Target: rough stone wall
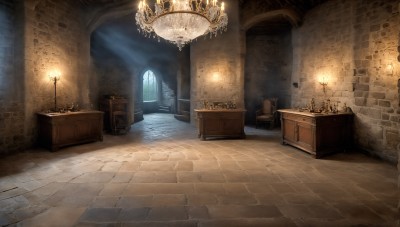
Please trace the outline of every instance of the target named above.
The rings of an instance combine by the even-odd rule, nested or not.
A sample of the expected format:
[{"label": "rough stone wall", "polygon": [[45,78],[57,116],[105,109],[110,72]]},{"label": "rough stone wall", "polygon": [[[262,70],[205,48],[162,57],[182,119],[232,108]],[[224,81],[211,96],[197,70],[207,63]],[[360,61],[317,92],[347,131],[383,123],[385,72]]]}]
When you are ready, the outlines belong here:
[{"label": "rough stone wall", "polygon": [[194,109],[202,107],[202,100],[215,101],[227,101],[234,100],[238,107],[244,107],[244,68],[243,40],[239,22],[239,6],[237,0],[233,0],[225,5],[229,20],[228,26],[228,30],[211,39],[208,37],[201,37],[196,41],[191,44],[191,53],[190,57],[191,61],[191,123],[196,124]]},{"label": "rough stone wall", "polygon": [[16,38],[18,37],[16,12],[17,6],[14,1],[0,0],[0,154],[5,154],[10,153],[24,149],[24,116],[23,93],[21,83],[21,78],[17,73],[17,59],[15,46],[19,44]]},{"label": "rough stone wall", "polygon": [[[371,153],[393,162],[397,162],[397,147],[400,142],[399,130],[400,126],[399,117],[400,112],[397,82],[400,73],[397,47],[399,43],[399,23],[398,0],[352,1],[328,1],[310,11],[305,17],[301,27],[293,30],[294,63],[293,68],[292,82],[299,82],[299,88],[292,88],[292,107],[303,106],[307,104],[313,96],[317,99],[317,104],[321,102],[322,98],[329,98],[333,101],[340,101],[339,107],[345,103],[351,107],[355,114],[355,141],[358,146]],[[328,83],[325,97],[319,81],[324,77]],[[394,70],[388,70],[389,65],[393,66]]]},{"label": "rough stone wall", "polygon": [[289,30],[287,33],[272,35],[247,35],[246,40],[245,80],[245,106],[247,111],[246,114],[246,123],[254,123],[255,119],[255,111],[260,108],[261,108],[262,100],[266,98],[278,98],[278,109],[289,108],[291,104],[290,88],[291,84],[292,66],[292,57],[291,34]]},{"label": "rough stone wall", "polygon": [[86,32],[85,24],[81,18],[82,13],[80,9],[80,5],[74,1],[68,1],[46,0],[35,1],[25,0],[24,25],[24,42],[25,51],[24,55],[25,63],[25,118],[25,137],[28,143],[33,144],[36,138],[37,128],[36,117],[35,112],[48,110],[54,106],[54,86],[47,76],[53,71],[59,71],[61,74],[61,79],[57,84],[57,101],[58,107],[64,107],[73,103],[77,103],[82,107],[90,106],[89,93],[88,89],[89,87],[89,37]]}]

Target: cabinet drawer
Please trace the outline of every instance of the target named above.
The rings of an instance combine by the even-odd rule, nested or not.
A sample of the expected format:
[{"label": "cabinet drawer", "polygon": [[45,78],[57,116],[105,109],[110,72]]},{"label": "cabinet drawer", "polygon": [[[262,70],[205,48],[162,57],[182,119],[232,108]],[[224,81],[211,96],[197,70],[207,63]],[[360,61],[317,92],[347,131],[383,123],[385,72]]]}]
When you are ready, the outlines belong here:
[{"label": "cabinet drawer", "polygon": [[307,116],[295,115],[287,113],[283,113],[283,118],[286,119],[298,122],[313,124],[315,124],[315,118],[309,117]]}]

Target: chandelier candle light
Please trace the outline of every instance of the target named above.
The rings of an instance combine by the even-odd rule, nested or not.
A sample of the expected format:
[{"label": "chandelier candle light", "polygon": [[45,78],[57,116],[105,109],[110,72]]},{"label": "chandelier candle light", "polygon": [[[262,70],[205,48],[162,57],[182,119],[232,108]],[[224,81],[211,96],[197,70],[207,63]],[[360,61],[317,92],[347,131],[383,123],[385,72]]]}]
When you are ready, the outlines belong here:
[{"label": "chandelier candle light", "polygon": [[180,51],[183,46],[200,36],[208,34],[216,36],[219,31],[226,31],[228,22],[228,18],[225,12],[225,6],[223,2],[219,6],[217,0],[156,0],[154,11],[147,5],[146,0],[141,0],[139,4],[139,9],[136,15],[136,23],[139,27],[138,30],[143,32],[146,36],[161,37],[166,40],[177,45]]}]

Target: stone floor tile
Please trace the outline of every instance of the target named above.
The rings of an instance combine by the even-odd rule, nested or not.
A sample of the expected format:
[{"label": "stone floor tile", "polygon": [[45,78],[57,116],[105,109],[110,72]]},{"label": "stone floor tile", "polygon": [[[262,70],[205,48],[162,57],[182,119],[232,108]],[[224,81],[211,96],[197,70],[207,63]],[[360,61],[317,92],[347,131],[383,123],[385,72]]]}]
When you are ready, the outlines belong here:
[{"label": "stone floor tile", "polygon": [[209,172],[179,172],[177,173],[178,177],[178,181],[184,183],[195,183],[199,182],[212,183],[221,183],[225,182],[225,180],[224,176],[221,172],[217,171],[211,171]]},{"label": "stone floor tile", "polygon": [[274,193],[257,193],[256,195],[255,193],[255,198],[256,198],[259,204],[263,205],[267,205],[274,204],[274,205],[281,204],[287,204],[287,203],[283,198],[281,195]]},{"label": "stone floor tile", "polygon": [[111,183],[126,183],[130,182],[134,174],[133,172],[116,172],[112,180],[111,179]]},{"label": "stone floor tile", "polygon": [[45,227],[50,226],[59,226],[61,227],[66,226],[64,227],[72,226],[77,222],[79,218],[85,210],[84,208],[75,208],[57,207],[53,207],[42,213],[36,216],[29,219],[24,220],[17,225],[21,226],[41,226]]},{"label": "stone floor tile", "polygon": [[209,219],[210,217],[209,218],[208,208],[205,206],[190,206],[186,207],[187,211],[188,211],[189,219]]},{"label": "stone floor tile", "polygon": [[187,183],[179,183],[181,184],[175,183],[140,183],[136,184],[130,184],[128,185],[123,193],[124,196],[137,195],[143,195],[164,194],[190,194],[194,193],[194,188],[193,184]]},{"label": "stone floor tile", "polygon": [[133,207],[132,208],[148,207],[152,206],[153,202],[153,195],[140,195],[136,196],[125,196],[119,197],[119,199],[116,205],[116,207],[127,208]]},{"label": "stone floor tile", "polygon": [[194,160],[193,163],[193,170],[197,172],[212,171],[219,170],[220,168],[218,162],[215,160],[204,160],[205,159],[205,156],[202,156],[201,159],[204,159],[202,160]]},{"label": "stone floor tile", "polygon": [[246,187],[243,183],[227,183],[223,184],[226,194],[250,194]]},{"label": "stone floor tile", "polygon": [[285,183],[271,183],[270,186],[275,192],[281,194],[290,193],[294,193],[295,191],[289,184]]},{"label": "stone floor tile", "polygon": [[210,217],[214,219],[220,219],[237,218],[241,219],[242,218],[264,218],[281,217],[283,216],[276,206],[272,205],[256,205],[252,206],[238,205],[228,205],[226,206],[207,206],[209,211]]},{"label": "stone floor tile", "polygon": [[185,206],[187,202],[187,199],[185,195],[181,194],[168,194],[164,195],[155,195],[153,196],[152,207],[167,206]]},{"label": "stone floor tile", "polygon": [[203,205],[214,205],[218,204],[218,200],[216,195],[212,194],[188,194],[187,197],[188,201],[188,205],[200,206]]},{"label": "stone floor tile", "polygon": [[147,221],[141,222],[127,223],[123,223],[122,222],[121,227],[198,227],[197,221],[187,220],[183,221]]},{"label": "stone floor tile", "polygon": [[99,197],[95,197],[94,201],[91,203],[90,207],[95,208],[109,208],[116,207],[118,200],[119,202],[120,197],[116,196],[97,196]]},{"label": "stone floor tile", "polygon": [[195,186],[195,192],[198,194],[225,194],[225,190],[222,183],[196,183]]},{"label": "stone floor tile", "polygon": [[221,170],[243,170],[238,164],[238,162],[234,161],[226,161],[226,159],[221,157],[222,158],[218,158],[219,161],[218,162],[220,166]]},{"label": "stone floor tile", "polygon": [[248,176],[246,171],[240,171],[228,170],[224,170],[223,173],[227,182],[233,183],[234,182],[250,182],[249,176]]},{"label": "stone floor tile", "polygon": [[248,191],[250,191],[252,193],[275,193],[275,192],[272,188],[270,184],[271,183],[265,183],[259,182],[261,183],[245,183],[245,185]]},{"label": "stone floor tile", "polygon": [[146,207],[141,207],[139,208],[130,208],[122,209],[122,210],[119,215],[118,220],[118,222],[126,223],[129,222],[133,222],[142,221],[146,220],[150,210],[150,208]]},{"label": "stone floor tile", "polygon": [[218,195],[217,197],[220,205],[256,205],[258,202],[252,194],[230,194],[228,195]]},{"label": "stone floor tile", "polygon": [[173,171],[177,163],[176,161],[143,161],[138,171]]},{"label": "stone floor tile", "polygon": [[89,208],[85,210],[85,211],[81,216],[79,220],[81,222],[85,222],[104,223],[117,222],[122,209],[120,208]]},{"label": "stone floor tile", "polygon": [[7,214],[2,212],[0,212],[0,226],[7,226],[13,223],[14,222],[12,218]]},{"label": "stone floor tile", "polygon": [[152,207],[150,211],[149,212],[148,219],[154,221],[169,221],[180,220],[184,220],[188,219],[188,213],[185,207],[183,206],[169,206],[167,207]]},{"label": "stone floor tile", "polygon": [[141,164],[141,162],[137,161],[124,161],[119,170],[119,172],[132,172],[138,170]]},{"label": "stone floor tile", "polygon": [[198,227],[220,227],[224,226],[235,227],[261,227],[274,226],[278,227],[282,226],[287,227],[296,227],[296,224],[289,219],[285,218],[252,218],[250,219],[239,219],[217,220],[203,220],[199,221],[199,223]]},{"label": "stone floor tile", "polygon": [[107,183],[111,181],[115,174],[114,172],[94,172],[90,173],[86,173],[72,180],[71,183]]},{"label": "stone floor tile", "polygon": [[[188,160],[184,160],[184,158],[180,159],[182,160],[176,159],[172,159],[173,160],[177,160],[177,165],[176,165],[174,170],[177,171],[193,171],[193,162]],[[171,160],[171,158],[169,159]]]},{"label": "stone floor tile", "polygon": [[108,172],[118,172],[118,171],[122,165],[123,163],[121,162],[111,161],[104,164],[104,165],[101,169],[101,171]]},{"label": "stone floor tile", "polygon": [[379,223],[385,220],[377,214],[366,206],[364,205],[358,205],[347,203],[340,203],[342,204],[337,204],[333,205],[341,214],[344,217],[346,217],[350,219],[358,219],[367,221],[371,223],[371,224],[375,223]]},{"label": "stone floor tile", "polygon": [[105,184],[103,190],[98,194],[101,196],[120,196],[127,186],[129,184],[125,183],[107,183],[109,184]]}]

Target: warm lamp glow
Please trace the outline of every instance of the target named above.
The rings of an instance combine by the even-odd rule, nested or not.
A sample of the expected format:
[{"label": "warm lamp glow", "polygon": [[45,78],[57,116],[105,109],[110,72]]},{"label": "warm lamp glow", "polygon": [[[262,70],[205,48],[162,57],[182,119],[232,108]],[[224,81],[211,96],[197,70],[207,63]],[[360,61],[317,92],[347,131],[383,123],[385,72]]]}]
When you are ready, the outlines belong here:
[{"label": "warm lamp glow", "polygon": [[219,73],[218,72],[214,72],[212,75],[211,79],[213,82],[217,82],[220,81],[221,77]]},{"label": "warm lamp glow", "polygon": [[320,76],[318,80],[321,85],[323,86],[323,91],[325,95],[326,93],[326,88],[328,84],[328,80],[326,76],[325,75],[321,75],[323,76]]},{"label": "warm lamp glow", "polygon": [[388,63],[386,70],[388,75],[393,75],[393,70],[394,68],[392,63],[390,63],[389,65]]},{"label": "warm lamp glow", "polygon": [[50,72],[48,75],[50,80],[54,82],[54,110],[52,111],[56,112],[58,111],[57,104],[57,81],[59,81],[61,77],[61,73],[60,72],[55,70],[55,71]]},{"label": "warm lamp glow", "polygon": [[49,73],[48,76],[51,81],[59,81],[61,77],[61,73],[58,71],[53,71]]}]

